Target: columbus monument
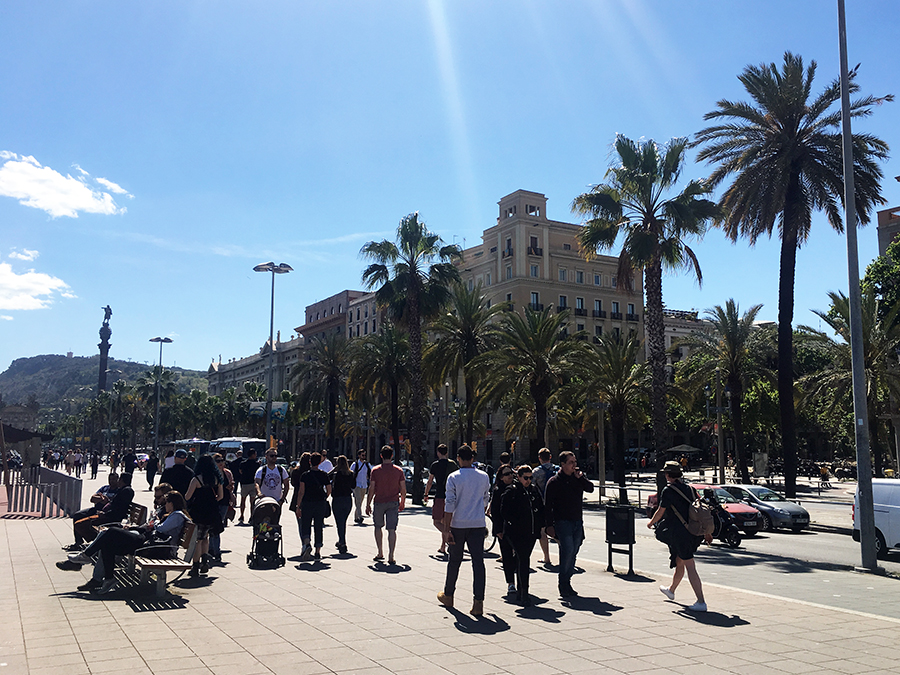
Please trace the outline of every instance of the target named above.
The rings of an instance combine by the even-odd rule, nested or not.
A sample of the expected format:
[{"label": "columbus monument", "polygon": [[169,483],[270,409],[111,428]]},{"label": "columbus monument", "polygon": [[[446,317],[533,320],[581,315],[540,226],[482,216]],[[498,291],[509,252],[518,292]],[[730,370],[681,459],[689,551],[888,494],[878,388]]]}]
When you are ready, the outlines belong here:
[{"label": "columbus monument", "polygon": [[100,349],[100,358],[98,388],[98,394],[107,389],[107,379],[108,357],[109,350],[111,346],[109,340],[111,336],[112,332],[109,326],[109,321],[112,315],[112,310],[108,304],[104,309],[105,314],[103,323],[99,331],[101,341],[98,346]]}]

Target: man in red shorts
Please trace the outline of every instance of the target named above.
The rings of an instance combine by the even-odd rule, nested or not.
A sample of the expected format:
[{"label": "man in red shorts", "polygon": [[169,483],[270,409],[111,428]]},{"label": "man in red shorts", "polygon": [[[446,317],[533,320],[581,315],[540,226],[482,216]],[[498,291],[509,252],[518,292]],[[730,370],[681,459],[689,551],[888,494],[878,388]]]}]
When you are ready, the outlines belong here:
[{"label": "man in red shorts", "polygon": [[443,522],[447,477],[459,468],[453,460],[448,459],[448,447],[444,444],[440,444],[437,448],[437,460],[430,466],[430,474],[425,491],[424,503],[426,506],[433,482],[435,486],[435,496],[432,508],[432,517],[434,526],[440,531],[442,536],[441,543],[438,554],[446,555],[447,532]]}]

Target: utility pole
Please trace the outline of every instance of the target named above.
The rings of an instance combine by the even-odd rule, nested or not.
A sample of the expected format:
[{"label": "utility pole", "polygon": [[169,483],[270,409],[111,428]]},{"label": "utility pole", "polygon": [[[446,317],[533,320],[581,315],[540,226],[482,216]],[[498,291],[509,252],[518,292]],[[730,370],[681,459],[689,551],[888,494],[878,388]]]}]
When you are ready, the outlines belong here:
[{"label": "utility pole", "polygon": [[718,457],[718,462],[719,484],[725,483],[725,459],[724,438],[722,412],[723,412],[722,401],[721,374],[720,368],[716,367],[716,409],[717,431]]},{"label": "utility pole", "polygon": [[857,221],[853,164],[848,65],[844,0],[838,0],[843,161],[844,183],[845,228],[847,237],[851,355],[856,449],[857,453],[858,495],[858,508],[857,513],[860,531],[861,561],[863,568],[873,571],[878,568],[875,541],[874,504],[872,489],[872,473],[870,452],[862,328],[860,312],[861,300],[857,243]]}]

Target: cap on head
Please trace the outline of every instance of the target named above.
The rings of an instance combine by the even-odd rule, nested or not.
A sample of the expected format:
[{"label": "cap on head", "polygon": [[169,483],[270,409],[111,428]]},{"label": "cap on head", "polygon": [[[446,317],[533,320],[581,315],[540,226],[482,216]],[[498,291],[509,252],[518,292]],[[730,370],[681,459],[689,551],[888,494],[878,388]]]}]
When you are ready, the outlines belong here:
[{"label": "cap on head", "polygon": [[175,453],[174,457],[183,459],[187,458],[187,452],[183,449],[177,449]]}]

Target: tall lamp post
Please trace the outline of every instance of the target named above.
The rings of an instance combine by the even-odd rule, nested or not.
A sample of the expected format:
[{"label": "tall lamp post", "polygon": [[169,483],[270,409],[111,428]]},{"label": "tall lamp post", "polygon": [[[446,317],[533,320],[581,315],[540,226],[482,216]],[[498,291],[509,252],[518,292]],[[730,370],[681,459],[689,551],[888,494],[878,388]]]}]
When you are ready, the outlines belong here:
[{"label": "tall lamp post", "polygon": [[[108,413],[107,446],[107,456],[111,455],[112,443],[112,393],[108,391]],[[105,374],[115,373],[120,375],[124,373],[119,369],[106,369]],[[101,448],[101,455],[102,453],[102,446]]]},{"label": "tall lamp post", "polygon": [[266,437],[267,447],[272,441],[272,411],[273,389],[274,384],[273,377],[274,351],[274,300],[275,274],[284,274],[294,271],[292,267],[285,263],[276,264],[272,261],[255,266],[253,270],[257,272],[271,272],[272,276],[271,284],[270,327],[269,344],[270,348],[267,379],[268,383],[266,410]]},{"label": "tall lamp post", "polygon": [[154,437],[153,450],[154,454],[158,456],[159,411],[160,409],[160,393],[162,366],[162,358],[163,344],[173,343],[172,339],[168,337],[160,337],[158,336],[148,340],[153,343],[159,343],[159,356],[158,369],[156,375],[156,396],[154,426]]}]

